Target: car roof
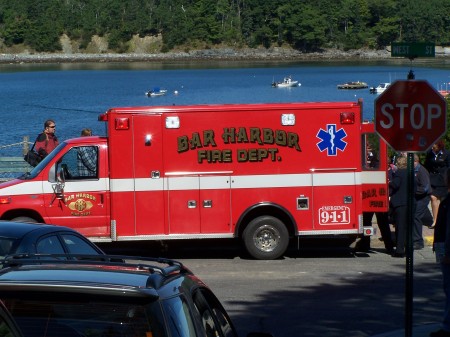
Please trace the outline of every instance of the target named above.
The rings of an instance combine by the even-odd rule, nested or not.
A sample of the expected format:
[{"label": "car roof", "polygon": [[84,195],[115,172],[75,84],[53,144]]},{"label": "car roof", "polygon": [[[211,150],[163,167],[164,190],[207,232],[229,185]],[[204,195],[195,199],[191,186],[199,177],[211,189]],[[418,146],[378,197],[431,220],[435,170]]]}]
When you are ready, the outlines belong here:
[{"label": "car roof", "polygon": [[[15,290],[19,287],[27,288],[34,287],[49,291],[53,287],[57,291],[74,287],[80,290],[80,287],[96,289],[117,288],[127,287],[131,288],[147,289],[151,288],[156,289],[160,288],[170,280],[193,275],[191,271],[178,261],[161,258],[145,258],[130,256],[100,255],[58,254],[21,254],[14,256],[9,256],[0,262],[4,267],[0,272],[0,292],[13,285]],[[203,284],[199,279],[193,277],[194,282]],[[61,260],[61,256],[69,259]]]},{"label": "car roof", "polygon": [[39,231],[40,234],[44,234],[52,232],[56,230],[62,231],[66,231],[78,233],[74,230],[68,227],[36,223],[27,223],[8,221],[0,221],[0,237],[16,238],[20,238],[25,234],[34,231]]}]

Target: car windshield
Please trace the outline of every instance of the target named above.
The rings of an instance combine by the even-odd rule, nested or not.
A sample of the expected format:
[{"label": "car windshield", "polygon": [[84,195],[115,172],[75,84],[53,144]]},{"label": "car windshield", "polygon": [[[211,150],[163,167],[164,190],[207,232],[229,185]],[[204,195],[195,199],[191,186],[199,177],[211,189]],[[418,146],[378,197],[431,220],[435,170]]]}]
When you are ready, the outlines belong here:
[{"label": "car windshield", "polygon": [[[99,301],[87,298],[81,301],[79,299],[71,301],[57,300],[45,300],[41,297],[37,299],[21,299],[13,298],[4,300],[5,305],[11,313],[25,336],[32,337],[44,336],[49,337],[61,336],[68,337],[76,336],[93,337],[119,336],[124,337],[165,337],[163,318],[158,301],[144,304],[138,303],[124,303],[120,301]],[[63,297],[69,297],[74,295],[66,294]]]}]

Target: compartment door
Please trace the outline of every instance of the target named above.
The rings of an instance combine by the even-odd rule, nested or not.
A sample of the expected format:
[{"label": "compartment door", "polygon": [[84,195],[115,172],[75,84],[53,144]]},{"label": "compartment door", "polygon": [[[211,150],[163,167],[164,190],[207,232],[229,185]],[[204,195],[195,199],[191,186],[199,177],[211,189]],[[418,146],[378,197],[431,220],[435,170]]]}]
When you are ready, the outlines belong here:
[{"label": "compartment door", "polygon": [[193,234],[200,233],[200,207],[201,209],[199,193],[200,181],[198,176],[176,176],[167,178],[168,184],[168,195],[169,201],[168,205],[169,230],[169,234]]},{"label": "compartment door", "polygon": [[206,176],[204,177],[200,177],[200,208],[201,230],[202,233],[227,233],[231,232],[231,176]]},{"label": "compartment door", "polygon": [[356,184],[356,176],[354,171],[339,171],[338,173],[324,172],[313,174],[313,189],[314,229],[323,231],[352,230],[358,230],[358,225],[357,208],[359,203]]}]

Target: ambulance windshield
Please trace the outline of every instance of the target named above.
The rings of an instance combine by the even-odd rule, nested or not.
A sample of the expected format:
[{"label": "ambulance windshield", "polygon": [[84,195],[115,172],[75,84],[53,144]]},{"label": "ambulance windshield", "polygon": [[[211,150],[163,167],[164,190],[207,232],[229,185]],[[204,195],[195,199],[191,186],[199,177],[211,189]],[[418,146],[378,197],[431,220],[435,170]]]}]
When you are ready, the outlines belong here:
[{"label": "ambulance windshield", "polygon": [[28,172],[17,179],[21,179],[26,180],[35,178],[48,164],[48,163],[52,161],[55,156],[62,151],[62,149],[68,145],[64,142],[60,144],[47,156],[35,167],[29,172]]}]

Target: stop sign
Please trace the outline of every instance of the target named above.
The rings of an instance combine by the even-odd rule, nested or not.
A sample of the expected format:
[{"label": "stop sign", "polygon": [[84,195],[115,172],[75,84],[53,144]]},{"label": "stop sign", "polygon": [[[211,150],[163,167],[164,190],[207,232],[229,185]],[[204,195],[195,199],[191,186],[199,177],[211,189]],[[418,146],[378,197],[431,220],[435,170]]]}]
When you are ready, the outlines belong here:
[{"label": "stop sign", "polygon": [[375,101],[375,130],[395,151],[407,151],[416,152],[425,151],[433,145],[446,131],[446,101],[443,96],[432,87],[427,81],[419,80],[400,80],[395,82],[384,91]]}]

